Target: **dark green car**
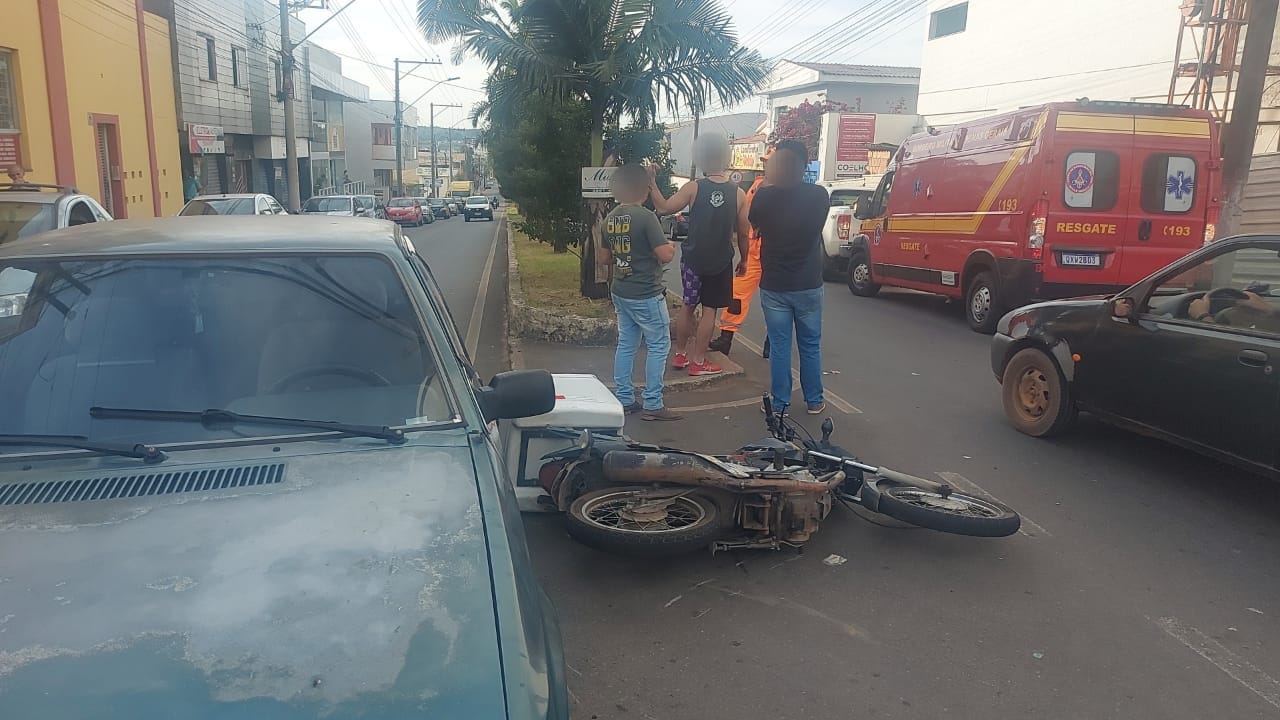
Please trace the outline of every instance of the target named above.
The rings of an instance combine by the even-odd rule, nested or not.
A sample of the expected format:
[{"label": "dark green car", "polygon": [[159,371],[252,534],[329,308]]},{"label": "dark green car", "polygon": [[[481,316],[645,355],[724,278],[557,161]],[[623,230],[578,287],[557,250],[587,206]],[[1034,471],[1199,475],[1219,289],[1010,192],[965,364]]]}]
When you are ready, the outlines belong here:
[{"label": "dark green car", "polygon": [[554,405],[554,386],[546,372],[509,373],[480,384],[425,262],[395,226],[381,221],[300,217],[186,218],[106,223],[53,232],[0,248],[0,718],[105,719],[568,718],[560,635],[551,605],[533,575],[513,490],[503,471],[491,420],[545,413]]}]

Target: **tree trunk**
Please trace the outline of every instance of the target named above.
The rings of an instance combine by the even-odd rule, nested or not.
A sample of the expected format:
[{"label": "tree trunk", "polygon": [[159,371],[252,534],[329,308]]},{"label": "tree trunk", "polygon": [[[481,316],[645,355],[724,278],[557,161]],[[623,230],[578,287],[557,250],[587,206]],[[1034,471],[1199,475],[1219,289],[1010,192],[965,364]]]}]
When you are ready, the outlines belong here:
[{"label": "tree trunk", "polygon": [[[585,204],[586,208],[588,233],[581,244],[580,279],[580,292],[583,297],[594,299],[601,299],[609,296],[609,266],[598,264],[599,250],[602,246],[602,232],[603,220],[613,205],[612,201],[602,200],[587,200]],[[593,102],[590,138],[592,166],[601,166],[604,161],[603,137],[604,115],[604,108],[597,109]]]}]

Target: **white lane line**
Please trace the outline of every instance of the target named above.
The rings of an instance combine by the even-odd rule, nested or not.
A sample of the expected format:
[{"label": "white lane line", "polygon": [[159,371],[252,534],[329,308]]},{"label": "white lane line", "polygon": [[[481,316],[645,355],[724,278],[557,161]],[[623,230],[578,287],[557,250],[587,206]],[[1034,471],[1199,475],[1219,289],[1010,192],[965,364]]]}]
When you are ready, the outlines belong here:
[{"label": "white lane line", "polygon": [[[963,490],[983,498],[1004,504],[1001,500],[972,481],[957,473],[951,472],[936,472],[938,476],[945,481]],[[1028,537],[1053,537],[1049,531],[1020,513],[1021,519],[1021,525],[1018,533]]]},{"label": "white lane line", "polygon": [[1280,708],[1280,683],[1262,670],[1195,628],[1185,624],[1173,617],[1152,618],[1147,618],[1167,634],[1235,680],[1263,700],[1276,708]]},{"label": "white lane line", "polygon": [[[824,387],[824,394],[828,402],[837,409],[846,414],[862,414],[862,411],[834,392]],[[735,337],[735,341],[743,345],[756,354],[763,357],[763,347],[743,335],[739,332]],[[798,370],[793,367],[792,372],[793,379],[797,384],[800,378]]]},{"label": "white lane line", "polygon": [[671,410],[678,413],[691,413],[705,411],[742,407],[753,405],[757,405],[761,403],[761,398],[757,397],[743,399],[723,402],[700,405],[679,407],[672,407]]},{"label": "white lane line", "polygon": [[467,351],[470,357],[474,359],[477,352],[486,299],[498,243],[498,237],[506,222],[505,215],[497,223],[489,251],[480,280],[478,293],[471,316],[465,341]]}]

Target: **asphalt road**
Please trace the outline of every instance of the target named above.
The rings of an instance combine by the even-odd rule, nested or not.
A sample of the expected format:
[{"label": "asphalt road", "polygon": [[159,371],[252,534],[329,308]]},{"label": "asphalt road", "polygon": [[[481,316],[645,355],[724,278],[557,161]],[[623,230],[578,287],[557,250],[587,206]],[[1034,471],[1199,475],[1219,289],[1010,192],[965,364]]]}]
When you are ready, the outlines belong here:
[{"label": "asphalt road", "polygon": [[[958,310],[935,297],[886,291],[877,299],[855,298],[841,285],[827,285],[824,342],[828,388],[857,410],[832,410],[838,441],[873,462],[918,474],[952,473],[1021,511],[1025,531],[1008,539],[980,540],[874,524],[839,507],[803,552],[702,554],[661,562],[619,559],[576,545],[565,536],[556,516],[530,515],[525,521],[538,570],[561,615],[575,718],[1162,718],[1252,718],[1280,716],[1280,591],[1275,560],[1280,553],[1280,486],[1174,448],[1083,420],[1075,433],[1053,442],[1026,438],[1006,425],[987,357],[988,339],[968,331]],[[668,405],[697,408],[681,423],[628,425],[634,437],[720,452],[763,433],[758,409],[740,404],[760,395],[766,364],[739,345],[733,356],[747,368],[747,378],[714,389],[670,396]],[[472,310],[491,229],[454,220],[415,232],[464,329]],[[743,335],[762,340],[758,304]],[[496,272],[489,292],[501,298]],[[848,561],[826,565],[829,554]]]}]

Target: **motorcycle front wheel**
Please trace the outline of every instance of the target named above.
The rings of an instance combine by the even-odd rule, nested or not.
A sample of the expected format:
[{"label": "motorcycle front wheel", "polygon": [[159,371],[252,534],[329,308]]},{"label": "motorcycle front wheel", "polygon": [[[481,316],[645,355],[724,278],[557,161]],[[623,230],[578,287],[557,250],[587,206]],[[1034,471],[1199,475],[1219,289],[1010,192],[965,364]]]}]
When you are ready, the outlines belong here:
[{"label": "motorcycle front wheel", "polygon": [[651,499],[654,489],[643,487],[613,487],[586,493],[573,501],[566,514],[566,528],[570,536],[586,545],[603,551],[636,556],[666,556],[686,553],[706,548],[720,533],[717,507],[709,498],[691,493],[665,499]]},{"label": "motorcycle front wheel", "polygon": [[877,511],[893,518],[914,525],[947,533],[981,537],[1004,537],[1017,532],[1020,526],[1020,516],[1013,510],[995,501],[954,492],[945,497],[928,490],[880,479],[876,488],[880,495]]}]

